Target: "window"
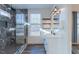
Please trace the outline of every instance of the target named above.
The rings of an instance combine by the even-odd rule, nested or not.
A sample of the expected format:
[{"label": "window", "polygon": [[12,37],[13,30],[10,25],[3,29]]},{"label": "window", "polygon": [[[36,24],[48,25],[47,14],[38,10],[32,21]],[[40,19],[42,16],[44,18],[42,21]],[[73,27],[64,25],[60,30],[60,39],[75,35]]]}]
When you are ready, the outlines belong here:
[{"label": "window", "polygon": [[41,25],[40,27],[41,23],[41,19],[40,14],[31,14],[30,17],[30,36],[40,36],[40,29]]},{"label": "window", "polygon": [[16,14],[16,36],[24,36],[24,22],[25,18],[24,20],[24,14]]},{"label": "window", "polygon": [[33,24],[40,24],[40,14],[31,14],[30,19],[30,23]]},{"label": "window", "polygon": [[79,38],[79,12],[77,12],[77,41]]},{"label": "window", "polygon": [[24,24],[24,14],[16,14],[16,24]]}]

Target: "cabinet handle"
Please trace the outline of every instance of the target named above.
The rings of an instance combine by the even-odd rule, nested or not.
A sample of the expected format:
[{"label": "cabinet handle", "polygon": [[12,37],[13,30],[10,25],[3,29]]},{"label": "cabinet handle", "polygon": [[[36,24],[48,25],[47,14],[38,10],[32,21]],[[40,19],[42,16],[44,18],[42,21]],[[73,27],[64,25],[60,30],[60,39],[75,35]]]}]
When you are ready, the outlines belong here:
[{"label": "cabinet handle", "polygon": [[53,33],[53,35],[56,35],[56,33]]}]

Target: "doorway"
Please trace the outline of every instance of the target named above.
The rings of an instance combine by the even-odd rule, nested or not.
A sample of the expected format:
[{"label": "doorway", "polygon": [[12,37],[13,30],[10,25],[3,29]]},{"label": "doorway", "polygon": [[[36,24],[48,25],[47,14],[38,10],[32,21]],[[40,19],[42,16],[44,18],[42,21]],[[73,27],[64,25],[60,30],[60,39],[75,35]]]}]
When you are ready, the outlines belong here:
[{"label": "doorway", "polygon": [[79,54],[79,12],[75,11],[73,13],[72,11],[73,21],[73,27],[72,30],[73,28],[72,37],[72,53],[75,54]]}]

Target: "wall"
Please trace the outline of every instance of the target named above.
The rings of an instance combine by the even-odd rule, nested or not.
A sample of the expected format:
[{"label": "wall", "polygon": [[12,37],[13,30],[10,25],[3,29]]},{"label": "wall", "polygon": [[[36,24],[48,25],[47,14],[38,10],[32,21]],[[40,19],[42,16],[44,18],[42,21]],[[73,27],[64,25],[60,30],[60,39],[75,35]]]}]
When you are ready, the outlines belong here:
[{"label": "wall", "polygon": [[[2,16],[0,15],[1,18],[0,18],[0,22],[1,24],[0,25],[5,25],[5,26],[2,26],[2,28],[0,27],[1,30],[0,31],[2,31],[1,35],[5,38],[3,40],[6,39],[5,41],[5,43],[7,43],[6,45],[8,44],[9,45],[11,43],[10,39],[12,38],[13,39],[15,40],[16,35],[15,35],[15,30],[14,31],[9,31],[10,28],[15,28],[16,25],[15,23],[17,22],[15,21],[15,9],[12,8],[13,8],[6,4],[0,4],[0,9],[1,9],[8,12],[8,13],[10,13],[11,16],[11,18],[8,18],[8,17]],[[4,28],[4,31],[2,31],[3,30],[2,28]]]},{"label": "wall", "polygon": [[60,54],[61,53],[71,54],[72,52],[72,16],[71,5],[65,5],[62,7],[66,9],[65,10],[63,14],[61,15],[61,19],[64,20],[64,25],[63,23],[64,27],[63,29],[64,33],[63,36],[65,37],[60,41],[62,42],[61,44],[61,48],[60,52],[61,50]]},{"label": "wall", "polygon": [[[56,38],[55,39],[52,39],[52,41],[50,45],[52,47],[52,49],[50,48],[51,51],[50,51],[50,53],[54,53],[54,54],[71,54],[72,53],[72,43],[71,43],[72,41],[71,41],[72,40],[72,13],[71,13],[71,5],[55,5],[58,6],[59,8],[64,8],[64,10],[62,11],[62,13],[60,14],[60,34],[57,35],[60,35],[60,37]],[[51,45],[51,44],[53,44]],[[58,33],[58,32],[57,33]],[[51,41],[51,40],[50,40]],[[52,52],[51,52],[52,51]]]},{"label": "wall", "polygon": [[[45,17],[50,17],[50,13],[51,9],[45,9],[41,8],[43,9],[29,9],[28,12],[28,22],[30,19],[30,14],[33,13],[40,13],[41,15],[41,19]],[[41,36],[39,37],[35,37],[29,36],[29,33],[30,31],[28,27],[28,44],[43,44],[43,39],[42,41]]]},{"label": "wall", "polygon": [[[66,8],[66,10],[65,15],[66,13],[65,17],[66,15],[64,23],[65,29],[64,27],[65,34],[64,32],[65,36],[64,38],[65,40],[64,41],[65,47],[66,45],[65,49],[66,53],[70,54],[71,52],[72,54],[72,10],[71,12],[72,8],[71,10],[71,5],[67,5]],[[64,48],[64,45],[63,46]],[[63,51],[64,53],[64,50]]]}]

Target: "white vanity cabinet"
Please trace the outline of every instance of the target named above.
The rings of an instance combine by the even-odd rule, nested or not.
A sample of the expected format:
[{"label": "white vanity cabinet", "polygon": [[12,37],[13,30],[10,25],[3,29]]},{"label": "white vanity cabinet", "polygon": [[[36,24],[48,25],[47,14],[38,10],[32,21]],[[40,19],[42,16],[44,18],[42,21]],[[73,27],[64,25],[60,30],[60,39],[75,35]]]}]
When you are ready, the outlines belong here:
[{"label": "white vanity cabinet", "polygon": [[58,35],[61,34],[60,32],[55,35],[51,34],[53,35],[49,35],[45,36],[44,41],[44,46],[47,54],[53,54],[60,53],[62,52],[59,50],[63,50],[61,49],[62,45],[61,41],[63,37],[64,36]]}]

